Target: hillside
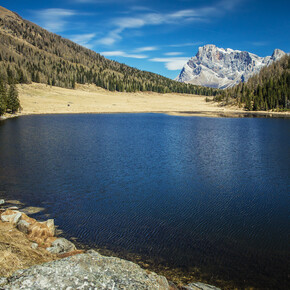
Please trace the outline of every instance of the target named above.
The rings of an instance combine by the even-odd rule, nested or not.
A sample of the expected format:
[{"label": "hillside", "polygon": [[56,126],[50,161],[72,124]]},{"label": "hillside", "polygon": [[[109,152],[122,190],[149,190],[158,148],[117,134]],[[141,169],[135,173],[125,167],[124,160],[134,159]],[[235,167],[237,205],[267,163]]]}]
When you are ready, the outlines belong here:
[{"label": "hillside", "polygon": [[58,35],[51,33],[35,24],[23,19],[18,15],[0,6],[0,35],[1,39],[0,48],[0,78],[7,80],[9,84],[13,79],[20,83],[29,83],[33,82],[42,83],[67,88],[75,88],[75,83],[83,84],[88,83],[94,83],[98,86],[111,91],[124,91],[128,92],[143,91],[151,91],[161,93],[167,93],[171,92],[197,94],[204,95],[215,95],[217,91],[213,89],[180,83],[156,74],[139,70],[117,62],[109,60],[94,51],[85,48],[69,40],[65,39]]},{"label": "hillside", "polygon": [[240,106],[244,106],[248,110],[252,111],[265,110],[290,110],[290,55],[285,55],[280,60],[273,63],[269,66],[261,69],[260,73],[255,75],[249,79],[247,83],[241,83],[232,88],[223,91],[213,99],[217,101],[224,101],[225,104],[234,103]]}]

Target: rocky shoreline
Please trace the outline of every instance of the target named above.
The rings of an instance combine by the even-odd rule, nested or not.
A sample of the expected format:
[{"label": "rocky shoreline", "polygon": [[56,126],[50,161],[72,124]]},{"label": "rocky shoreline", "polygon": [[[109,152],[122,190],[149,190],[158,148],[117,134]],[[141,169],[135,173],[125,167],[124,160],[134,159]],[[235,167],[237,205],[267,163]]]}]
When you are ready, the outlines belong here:
[{"label": "rocky shoreline", "polygon": [[[53,218],[43,222],[40,222],[30,217],[25,213],[20,211],[17,206],[5,206],[5,201],[0,198],[0,212],[1,218],[0,225],[8,225],[12,228],[8,232],[16,231],[21,233],[23,239],[27,239],[27,244],[31,247],[31,251],[44,251],[50,256],[50,261],[43,263],[35,262],[32,266],[25,269],[20,268],[11,275],[0,275],[0,289],[182,289],[193,290],[202,289],[207,290],[220,288],[198,282],[184,286],[176,285],[165,278],[153,272],[143,269],[138,265],[134,263],[120,258],[103,256],[93,250],[84,251],[78,250],[74,244],[66,239],[55,236],[55,228]],[[14,244],[20,241],[15,240],[9,245],[10,249]],[[0,240],[0,253],[1,251],[1,244],[10,244]],[[12,234],[9,238],[13,239]]]}]

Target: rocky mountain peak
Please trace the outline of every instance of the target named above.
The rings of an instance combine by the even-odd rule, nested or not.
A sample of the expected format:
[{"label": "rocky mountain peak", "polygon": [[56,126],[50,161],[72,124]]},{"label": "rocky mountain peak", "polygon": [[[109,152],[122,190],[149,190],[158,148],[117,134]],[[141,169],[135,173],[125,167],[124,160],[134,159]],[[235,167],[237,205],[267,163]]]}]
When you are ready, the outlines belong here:
[{"label": "rocky mountain peak", "polygon": [[242,82],[246,81],[254,74],[258,73],[262,67],[270,64],[279,59],[285,54],[282,50],[276,49],[271,56],[264,57],[260,57],[254,54],[244,51],[220,48],[212,44],[209,44],[199,48],[196,56],[191,58],[184,66],[176,80],[182,82],[222,89],[230,87],[242,81]]},{"label": "rocky mountain peak", "polygon": [[279,49],[275,49],[271,57],[274,61],[278,60],[279,59],[286,54],[285,53],[285,52]]}]

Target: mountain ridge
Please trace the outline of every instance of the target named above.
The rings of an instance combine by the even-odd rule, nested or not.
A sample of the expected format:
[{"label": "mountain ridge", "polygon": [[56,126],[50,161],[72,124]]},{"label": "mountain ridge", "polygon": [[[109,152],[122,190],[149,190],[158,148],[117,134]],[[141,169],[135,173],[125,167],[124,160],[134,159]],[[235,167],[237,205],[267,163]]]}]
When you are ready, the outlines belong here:
[{"label": "mountain ridge", "polygon": [[232,87],[241,82],[245,82],[252,76],[258,73],[264,66],[268,66],[275,61],[279,59],[287,53],[279,49],[275,49],[271,56],[261,57],[246,51],[235,50],[228,48],[220,48],[212,44],[209,44],[199,48],[197,54],[186,63],[180,73],[175,80],[180,82],[222,89]]}]

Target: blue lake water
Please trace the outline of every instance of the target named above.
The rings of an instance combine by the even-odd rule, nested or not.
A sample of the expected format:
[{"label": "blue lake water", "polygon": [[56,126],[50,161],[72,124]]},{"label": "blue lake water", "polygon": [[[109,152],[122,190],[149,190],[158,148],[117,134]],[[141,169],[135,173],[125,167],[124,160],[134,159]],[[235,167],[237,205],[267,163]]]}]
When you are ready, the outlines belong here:
[{"label": "blue lake water", "polygon": [[269,118],[211,118],[170,116],[161,114],[82,114],[78,115],[57,115],[25,116],[0,122],[0,198],[20,200],[30,206],[42,206],[46,210],[33,216],[39,219],[54,218],[66,237],[75,237],[79,243],[131,259],[171,278],[188,282],[197,279],[230,288],[234,285],[240,288],[251,286],[262,289],[289,289],[289,263],[290,253],[289,232],[290,152],[290,120]]}]

